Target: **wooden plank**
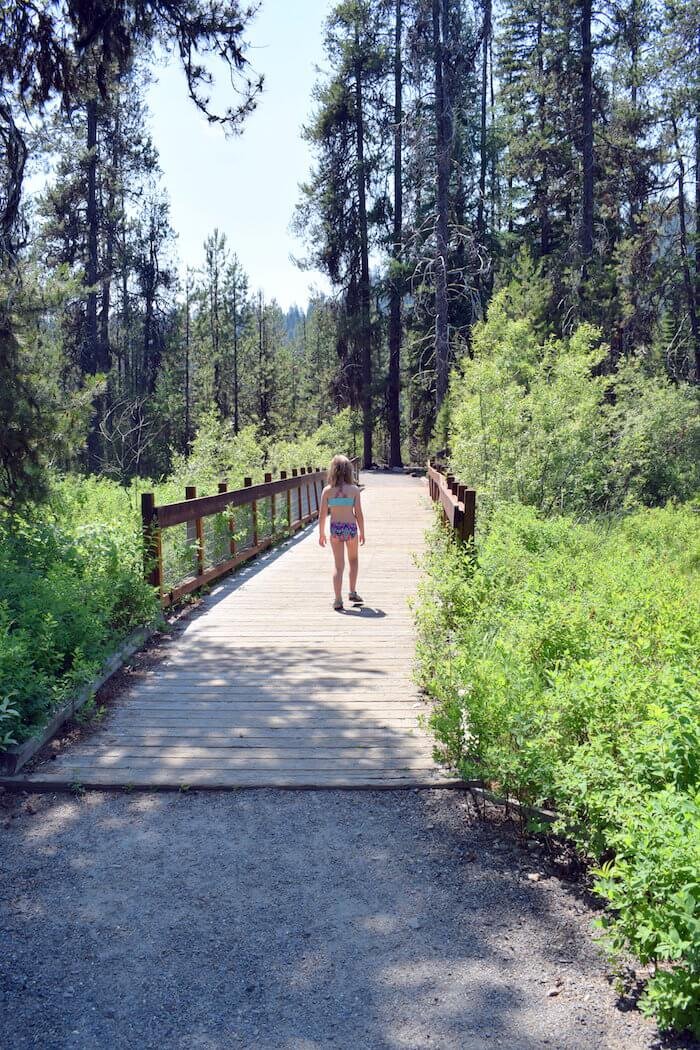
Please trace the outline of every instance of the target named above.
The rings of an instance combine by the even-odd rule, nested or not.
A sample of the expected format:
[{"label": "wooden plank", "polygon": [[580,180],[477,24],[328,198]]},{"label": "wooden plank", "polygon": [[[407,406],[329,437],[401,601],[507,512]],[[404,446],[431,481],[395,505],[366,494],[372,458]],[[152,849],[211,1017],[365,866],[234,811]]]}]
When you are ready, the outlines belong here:
[{"label": "wooden plank", "polygon": [[394,776],[421,773],[434,773],[435,765],[430,758],[395,760],[350,760],[291,758],[287,760],[266,760],[243,755],[231,760],[200,757],[176,759],[142,759],[126,757],[118,762],[93,762],[77,761],[71,764],[59,764],[54,771],[76,779],[81,779],[121,770],[131,776],[169,773],[172,779],[181,781],[185,777],[189,778],[198,773],[217,773],[243,777],[279,775],[289,777],[312,774],[322,777],[346,777],[351,780],[364,776],[390,775]]},{"label": "wooden plank", "polygon": [[131,706],[131,713],[147,710],[159,711],[165,703],[170,710],[192,715],[194,721],[198,712],[219,712],[223,710],[238,710],[252,708],[269,707],[274,710],[297,711],[306,711],[323,710],[332,705],[334,710],[345,709],[389,710],[406,709],[410,706],[405,697],[390,700],[383,697],[359,697],[349,700],[343,697],[287,698],[261,695],[256,698],[248,696],[237,700],[225,695],[218,698],[201,699],[193,698],[150,700],[140,697],[133,700]]},{"label": "wooden plank", "polygon": [[236,719],[268,719],[273,717],[286,718],[291,723],[303,719],[306,723],[340,721],[350,722],[354,720],[376,723],[394,720],[409,720],[416,721],[420,711],[407,706],[373,707],[369,705],[340,707],[331,705],[303,708],[291,708],[287,706],[270,704],[223,707],[218,711],[203,712],[196,720],[186,709],[169,713],[168,709],[133,710],[118,719],[123,724],[146,724],[150,721],[154,723],[171,720],[175,722],[189,721],[190,725],[204,725],[218,721],[234,723]]},{"label": "wooden plank", "polygon": [[[309,772],[323,774],[324,779],[337,782],[341,777],[349,783],[360,781],[368,776],[377,777],[381,771],[392,780],[405,778],[418,771],[407,768],[378,768],[360,769],[356,768],[340,769],[332,766],[326,769],[310,770],[300,769],[295,765],[290,768],[264,769],[227,769],[197,764],[168,768],[156,762],[148,769],[123,765],[104,768],[91,767],[86,764],[76,762],[50,773],[41,772],[42,779],[61,780],[68,783],[83,782],[88,783],[92,779],[98,778],[106,783],[128,784],[134,776],[143,777],[154,783],[190,783],[196,778],[205,781],[228,775],[242,783],[253,783],[260,776],[278,776],[289,782],[308,780]],[[441,774],[434,767],[417,770],[422,774],[439,779]],[[31,781],[31,775],[26,778]]]},{"label": "wooden plank", "polygon": [[161,706],[140,709],[133,706],[128,715],[129,721],[141,721],[148,718],[161,719],[170,713],[170,717],[189,720],[191,724],[203,724],[208,721],[225,718],[231,720],[240,715],[268,716],[272,714],[278,714],[290,718],[294,717],[317,718],[341,717],[348,720],[353,717],[379,718],[408,717],[416,719],[420,711],[404,704],[386,705],[361,702],[349,702],[342,706],[335,705],[330,701],[323,705],[296,706],[282,703],[246,703],[235,705],[222,705],[214,709],[200,711],[194,714],[186,707],[174,709]]},{"label": "wooden plank", "polygon": [[[286,724],[278,727],[237,727],[232,730],[209,731],[196,727],[182,730],[170,727],[140,730],[137,726],[118,735],[100,737],[103,746],[153,746],[166,748],[172,746],[223,746],[291,748],[316,746],[337,748],[350,747],[361,741],[368,747],[381,746],[398,738],[392,731],[379,727],[368,727],[362,730],[355,730],[350,724],[345,728],[335,728],[331,730],[291,730]],[[415,738],[422,740],[424,735],[417,726],[412,728],[402,726],[399,738],[409,740]]]},{"label": "wooden plank", "polygon": [[96,790],[109,790],[126,787],[130,790],[182,790],[183,786],[190,790],[237,790],[245,788],[255,789],[300,790],[411,790],[427,788],[464,789],[464,782],[461,778],[428,770],[397,776],[392,776],[389,770],[379,775],[361,774],[357,777],[322,775],[318,773],[301,773],[295,776],[260,772],[245,774],[238,771],[181,771],[177,777],[168,772],[137,775],[128,771],[110,771],[100,770],[93,776],[69,779],[66,775],[31,774],[20,781],[12,778],[0,778],[0,785],[10,790],[54,791],[71,790],[76,782]]},{"label": "wooden plank", "polygon": [[[363,610],[348,606],[342,615],[332,612],[331,557],[310,531],[279,554],[232,578],[219,580],[180,632],[166,643],[164,660],[130,676],[127,690],[95,734],[59,754],[46,768],[37,770],[25,784],[34,791],[42,783],[56,790],[77,780],[91,786],[176,788],[185,783],[204,788],[261,787],[364,787],[451,786],[456,778],[434,766],[432,740],[418,721],[430,712],[413,677],[414,629],[407,599],[417,587],[419,570],[413,560],[429,520],[426,484],[403,476],[368,475],[364,498],[369,544],[361,550],[359,589],[369,601]],[[315,471],[303,471],[278,483],[277,516],[282,517],[287,496],[303,487],[311,493],[297,512],[307,520],[316,513]],[[215,497],[189,500],[187,516],[199,517],[235,504],[232,493],[222,491]],[[270,486],[250,486],[243,490],[246,502],[270,498]],[[250,557],[250,551],[238,551],[235,561]]]},{"label": "wooden plank", "polygon": [[[374,736],[380,736],[390,732],[392,726],[397,725],[407,732],[413,730],[424,738],[429,739],[419,726],[415,716],[393,716],[389,721],[350,716],[333,719],[332,724],[316,725],[307,722],[302,725],[290,724],[281,714],[259,718],[246,716],[239,725],[233,725],[222,730],[193,724],[183,732],[187,739],[194,739],[198,736],[234,739],[238,736],[257,737],[268,735],[275,740],[321,739],[325,737],[332,739],[366,740]],[[116,720],[109,719],[101,730],[98,739],[112,742],[129,738],[138,739],[154,735],[165,737],[172,736],[183,736],[182,728],[176,726],[171,728],[150,727],[146,724],[132,727],[126,719],[115,725]]]},{"label": "wooden plank", "polygon": [[227,758],[237,754],[246,759],[252,746],[255,753],[252,757],[259,758],[335,758],[339,760],[346,758],[400,758],[421,755],[432,755],[432,747],[428,741],[417,740],[413,742],[406,740],[392,744],[388,743],[368,745],[358,742],[353,747],[341,742],[336,746],[282,745],[278,747],[272,746],[269,741],[261,742],[238,741],[227,745],[198,745],[194,743],[162,745],[133,744],[129,745],[120,742],[118,746],[105,744],[99,745],[81,744],[71,751],[70,760],[87,758],[94,759],[117,759],[121,757],[138,757],[151,759],[159,754],[170,757],[201,757]]}]

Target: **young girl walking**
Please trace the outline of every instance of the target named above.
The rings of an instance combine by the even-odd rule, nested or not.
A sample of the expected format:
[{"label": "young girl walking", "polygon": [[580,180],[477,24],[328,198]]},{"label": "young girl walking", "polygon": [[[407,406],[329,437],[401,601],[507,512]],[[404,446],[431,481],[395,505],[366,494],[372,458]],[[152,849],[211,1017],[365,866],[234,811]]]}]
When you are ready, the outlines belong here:
[{"label": "young girl walking", "polygon": [[346,549],[349,563],[349,601],[358,604],[363,602],[356,589],[358,570],[358,544],[365,544],[364,521],[360,499],[360,488],[353,483],[352,464],[345,455],[337,455],[332,459],[327,476],[327,486],[323,489],[319,513],[319,543],[323,548],[326,544],[326,520],[330,513],[330,537],[334,560],[333,584],[335,597],[333,605],[334,610],[343,610],[342,587]]}]

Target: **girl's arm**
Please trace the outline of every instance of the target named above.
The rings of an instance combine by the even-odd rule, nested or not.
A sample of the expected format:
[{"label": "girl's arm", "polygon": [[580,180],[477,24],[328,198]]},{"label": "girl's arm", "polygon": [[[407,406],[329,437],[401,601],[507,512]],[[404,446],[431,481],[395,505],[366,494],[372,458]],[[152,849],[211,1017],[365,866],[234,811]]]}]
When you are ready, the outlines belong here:
[{"label": "girl's arm", "polygon": [[359,540],[360,544],[365,544],[364,519],[360,497],[359,488],[355,498],[354,507],[355,516],[358,524],[359,532]]},{"label": "girl's arm", "polygon": [[328,497],[328,489],[326,486],[322,492],[321,502],[319,509],[319,543],[323,548],[326,544],[326,537],[325,530],[328,511],[327,501]]}]

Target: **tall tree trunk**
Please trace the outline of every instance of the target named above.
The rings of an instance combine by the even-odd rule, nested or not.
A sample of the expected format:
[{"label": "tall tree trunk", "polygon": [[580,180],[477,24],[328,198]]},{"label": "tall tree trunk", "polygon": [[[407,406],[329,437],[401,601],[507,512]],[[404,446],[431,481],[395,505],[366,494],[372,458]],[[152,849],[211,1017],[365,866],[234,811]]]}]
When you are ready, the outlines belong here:
[{"label": "tall tree trunk", "polygon": [[360,284],[359,288],[360,310],[361,380],[361,394],[363,421],[363,466],[368,469],[372,464],[372,414],[371,395],[372,373],[371,349],[370,308],[370,287],[368,245],[368,233],[366,199],[366,177],[364,157],[364,123],[362,77],[360,49],[359,26],[355,27],[355,113],[357,160],[357,189],[358,195],[360,246]]},{"label": "tall tree trunk", "polygon": [[591,29],[592,19],[592,0],[582,0],[581,11],[581,111],[582,133],[582,184],[580,246],[582,264],[581,271],[583,296],[586,297],[586,285],[590,260],[593,252],[593,221],[594,175],[592,70],[593,55]]},{"label": "tall tree trunk", "polygon": [[145,279],[144,310],[143,366],[142,379],[146,394],[151,395],[155,390],[159,364],[159,355],[156,351],[155,342],[155,302],[158,278],[157,235],[153,218],[151,217],[149,224],[148,251],[148,260]]},{"label": "tall tree trunk", "polygon": [[[490,97],[489,122],[492,134],[490,150],[491,206],[491,230],[500,232],[501,224],[501,206],[500,179],[497,174],[498,170],[498,155],[496,139],[494,132],[495,110],[495,97],[493,59],[493,31],[491,23],[489,30],[489,93]],[[493,289],[493,281],[494,267],[490,265],[489,288],[489,297]]]},{"label": "tall tree trunk", "polygon": [[122,172],[121,177],[120,202],[120,254],[122,309],[121,322],[122,334],[121,332],[122,343],[120,353],[122,361],[122,379],[124,391],[134,392],[132,351],[131,324],[129,294],[129,272],[127,218],[124,185],[124,177]]},{"label": "tall tree trunk", "polygon": [[491,32],[492,6],[491,0],[484,0],[484,33],[482,47],[481,91],[480,110],[480,159],[479,192],[477,206],[477,231],[479,244],[484,246],[486,238],[486,223],[485,219],[486,197],[486,177],[488,168],[487,141],[487,108],[489,81],[488,76],[488,67]]},{"label": "tall tree trunk", "polygon": [[[87,138],[87,198],[86,203],[87,253],[85,270],[86,298],[86,315],[81,366],[85,374],[95,375],[100,369],[97,307],[98,241],[97,177],[97,100],[95,96],[86,102]],[[100,464],[100,447],[99,420],[103,410],[103,398],[99,396],[95,399],[93,419],[87,441],[87,466],[90,471],[98,471]]]},{"label": "tall tree trunk", "polygon": [[[695,132],[695,215],[695,303],[700,305],[700,91],[696,91]],[[700,384],[700,348],[696,342],[696,381]],[[696,58],[700,67],[700,28],[698,28],[696,42]]]},{"label": "tall tree trunk", "polygon": [[445,24],[449,0],[433,0],[432,12],[435,94],[436,141],[436,244],[435,267],[435,314],[436,405],[439,410],[447,394],[449,371],[449,317],[447,275],[448,259],[448,206],[451,142],[451,117],[443,55]]},{"label": "tall tree trunk", "polygon": [[87,131],[87,197],[86,204],[87,254],[85,271],[86,295],[86,321],[84,347],[84,371],[94,375],[98,369],[97,285],[98,259],[98,219],[96,177],[97,169],[97,98],[90,98],[86,105]]},{"label": "tall tree trunk", "polygon": [[111,366],[111,359],[109,331],[109,326],[111,302],[111,290],[115,243],[115,224],[114,220],[115,200],[113,189],[111,187],[108,191],[106,208],[102,206],[103,221],[105,237],[104,256],[101,281],[99,357],[99,371],[108,372]]},{"label": "tall tree trunk", "polygon": [[259,383],[258,387],[259,397],[259,411],[264,434],[270,434],[270,384],[267,336],[267,329],[265,313],[265,307],[262,290],[258,293],[258,335],[259,367]]},{"label": "tall tree trunk", "polygon": [[191,318],[191,306],[190,302],[191,292],[191,273],[188,266],[186,274],[185,287],[185,333],[184,386],[185,431],[184,452],[188,454],[191,438],[191,397],[190,380]]},{"label": "tall tree trunk", "polygon": [[402,66],[402,0],[395,0],[394,100],[394,190],[393,255],[394,271],[390,289],[389,350],[388,401],[387,406],[389,437],[389,466],[402,467],[400,420],[400,359],[402,328],[402,292],[403,282],[401,270],[403,251],[402,142],[403,101]]},{"label": "tall tree trunk", "polygon": [[[490,291],[490,274],[486,267],[487,254],[486,247],[487,238],[486,233],[487,221],[486,180],[489,163],[487,140],[487,119],[489,84],[489,62],[491,43],[492,5],[491,0],[484,0],[481,83],[480,116],[480,139],[479,152],[480,156],[479,189],[477,207],[477,242],[481,250],[481,257],[476,275],[475,286],[481,306],[482,316],[485,313]],[[493,198],[490,220],[493,224]],[[490,169],[493,175],[493,164]]]},{"label": "tall tree trunk", "polygon": [[100,321],[100,334],[99,347],[100,371],[108,371],[110,366],[109,320],[111,297],[111,282],[110,273],[113,256],[113,238],[108,232],[105,249],[105,268],[101,284]]},{"label": "tall tree trunk", "polygon": [[[549,189],[547,165],[548,161],[546,155],[542,159],[542,172],[537,186],[538,206],[538,215],[540,230],[540,253],[542,257],[549,255],[551,250],[551,225],[549,213]],[[547,100],[544,85],[543,10],[541,3],[538,7],[537,36],[537,55],[538,87],[537,98],[538,120],[540,135],[540,150],[545,151],[547,114],[546,109]]]},{"label": "tall tree trunk", "polygon": [[238,289],[236,276],[234,276],[232,291],[233,321],[233,389],[234,433],[238,434],[240,428],[239,417],[239,379],[238,356]]},{"label": "tall tree trunk", "polygon": [[24,138],[14,119],[11,107],[0,97],[0,147],[4,154],[3,175],[3,183],[0,190],[0,265],[4,266],[14,260],[17,248],[16,239],[24,173],[28,152]]},{"label": "tall tree trunk", "polygon": [[216,405],[221,415],[225,418],[228,414],[228,408],[226,395],[223,362],[221,356],[221,351],[219,299],[219,285],[220,275],[218,229],[214,231],[214,243],[212,251],[212,265],[210,277],[210,328],[212,343],[212,355],[214,367],[214,397]]},{"label": "tall tree trunk", "polygon": [[684,286],[692,339],[696,382],[700,383],[700,321],[698,317],[698,300],[696,294],[697,285],[691,273],[690,261],[688,247],[687,226],[685,208],[685,168],[680,140],[675,115],[671,120],[677,157],[678,173],[678,206],[681,261]]}]

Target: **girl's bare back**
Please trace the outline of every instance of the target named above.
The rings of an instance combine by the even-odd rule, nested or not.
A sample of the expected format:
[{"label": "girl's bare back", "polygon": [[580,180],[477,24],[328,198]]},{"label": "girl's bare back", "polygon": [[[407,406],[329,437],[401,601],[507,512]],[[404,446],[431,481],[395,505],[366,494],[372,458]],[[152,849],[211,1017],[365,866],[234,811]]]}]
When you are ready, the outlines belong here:
[{"label": "girl's bare back", "polygon": [[[346,484],[341,487],[336,487],[326,486],[324,492],[328,500],[328,508],[331,520],[339,522],[352,523],[356,521],[355,506],[355,501],[360,492],[359,486]],[[352,499],[352,504],[348,504],[334,505],[331,501],[336,499]]]}]

